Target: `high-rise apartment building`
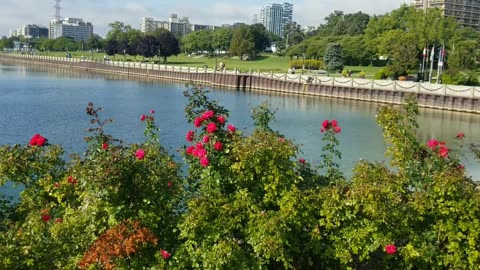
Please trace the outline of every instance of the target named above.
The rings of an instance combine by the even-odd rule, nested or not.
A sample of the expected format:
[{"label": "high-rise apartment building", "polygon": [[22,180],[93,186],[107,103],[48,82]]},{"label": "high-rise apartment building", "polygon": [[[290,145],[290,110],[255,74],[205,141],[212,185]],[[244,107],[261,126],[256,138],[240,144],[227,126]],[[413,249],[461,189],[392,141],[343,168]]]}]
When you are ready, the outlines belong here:
[{"label": "high-rise apartment building", "polygon": [[189,22],[189,18],[185,17],[179,18],[177,14],[171,14],[168,21],[157,21],[152,18],[144,17],[141,21],[140,28],[142,32],[151,32],[157,29],[166,29],[168,30],[178,37],[181,37],[189,33],[194,31],[205,30],[211,30],[215,29],[215,26],[208,25],[192,24]]},{"label": "high-rise apartment building", "polygon": [[261,9],[260,16],[260,20],[267,30],[279,36],[283,37],[284,33],[285,26],[290,23],[292,23],[293,11],[293,4],[287,3],[281,4],[270,4]]},{"label": "high-rise apartment building", "polygon": [[85,41],[89,39],[93,34],[93,27],[92,23],[88,22],[84,22],[83,19],[75,18],[65,18],[61,20],[52,20],[49,25],[49,38],[54,39],[64,36],[73,38],[76,41]]},{"label": "high-rise apartment building", "polygon": [[477,30],[480,30],[480,0],[414,0],[412,5],[419,9],[434,8],[438,8],[442,10],[445,16],[451,16],[455,18],[459,24],[465,27],[470,27]]}]

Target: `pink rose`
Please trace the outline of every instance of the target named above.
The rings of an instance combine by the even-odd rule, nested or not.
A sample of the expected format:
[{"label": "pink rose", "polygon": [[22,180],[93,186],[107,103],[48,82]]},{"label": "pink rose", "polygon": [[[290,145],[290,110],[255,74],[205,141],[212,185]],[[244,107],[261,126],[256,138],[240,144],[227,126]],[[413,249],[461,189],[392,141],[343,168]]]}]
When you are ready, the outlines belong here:
[{"label": "pink rose", "polygon": [[236,130],[235,126],[231,125],[228,125],[227,127],[231,132],[235,132]]},{"label": "pink rose", "polygon": [[207,119],[212,118],[210,117],[214,116],[214,112],[211,110],[207,110],[209,111],[204,112],[202,116],[202,118]]},{"label": "pink rose", "polygon": [[203,142],[206,143],[208,143],[210,138],[208,137],[210,136],[206,135],[203,137]]},{"label": "pink rose", "polygon": [[336,133],[340,133],[341,131],[341,127],[339,126],[334,126],[333,131]]},{"label": "pink rose", "polygon": [[142,122],[145,121],[146,117],[146,115],[141,115],[140,119]]},{"label": "pink rose", "polygon": [[172,187],[173,186],[173,182],[169,181],[167,184],[168,187]]},{"label": "pink rose", "polygon": [[395,245],[386,245],[385,248],[386,253],[391,255],[396,253],[397,251],[397,249]]},{"label": "pink rose", "polygon": [[433,139],[432,139],[427,142],[427,146],[433,150],[439,145],[439,142],[437,140]]},{"label": "pink rose", "polygon": [[138,149],[135,153],[136,158],[140,160],[144,159],[145,155],[145,153],[143,149]]},{"label": "pink rose", "polygon": [[188,146],[186,149],[186,153],[191,155],[192,154],[194,149],[196,148],[192,146]]},{"label": "pink rose", "polygon": [[208,152],[204,149],[197,149],[197,157],[202,158],[202,157],[206,157],[207,153]]},{"label": "pink rose", "polygon": [[460,139],[464,138],[465,134],[463,132],[459,132],[456,137],[456,138]]},{"label": "pink rose", "polygon": [[200,163],[203,167],[207,167],[209,165],[209,161],[208,158],[204,157],[201,157],[200,162]]},{"label": "pink rose", "polygon": [[443,145],[441,147],[440,145],[439,153],[440,157],[445,158],[449,157],[448,156],[449,149]]},{"label": "pink rose", "polygon": [[207,127],[207,132],[210,133],[214,133],[217,129],[217,127],[215,123],[212,122],[208,124]]},{"label": "pink rose", "polygon": [[214,146],[214,150],[218,151],[222,151],[223,147],[223,144],[222,143],[217,141],[218,142],[215,142]]},{"label": "pink rose", "polygon": [[103,143],[102,145],[102,149],[105,150],[107,149],[109,145],[107,144],[109,143]]},{"label": "pink rose", "polygon": [[162,249],[161,252],[162,257],[165,259],[167,259],[171,257],[171,254],[165,250]]},{"label": "pink rose", "polygon": [[225,120],[224,116],[219,116],[218,115],[217,120],[222,126],[225,122]]},{"label": "pink rose", "polygon": [[202,117],[198,117],[196,118],[195,118],[194,122],[194,126],[197,128],[199,128],[202,124],[204,120]]},{"label": "pink rose", "polygon": [[188,142],[192,142],[193,140],[194,135],[194,131],[190,130],[191,131],[188,131],[185,137]]},{"label": "pink rose", "polygon": [[196,149],[204,149],[204,145],[201,143],[197,143],[196,145]]},{"label": "pink rose", "polygon": [[305,164],[305,162],[306,162],[304,158],[300,158],[299,161],[301,164]]},{"label": "pink rose", "polygon": [[153,110],[150,110],[150,113],[153,114],[155,113],[155,110],[151,109]]},{"label": "pink rose", "polygon": [[329,120],[324,120],[322,124],[322,128],[326,130],[328,129],[329,124]]},{"label": "pink rose", "polygon": [[330,122],[331,126],[336,127],[338,124],[337,120],[333,120]]}]

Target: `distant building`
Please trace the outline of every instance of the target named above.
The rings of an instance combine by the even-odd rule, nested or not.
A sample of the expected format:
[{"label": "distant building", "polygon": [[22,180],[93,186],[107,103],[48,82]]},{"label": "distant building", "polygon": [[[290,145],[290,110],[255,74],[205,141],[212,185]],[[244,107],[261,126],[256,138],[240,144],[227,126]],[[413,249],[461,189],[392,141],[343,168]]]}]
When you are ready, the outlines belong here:
[{"label": "distant building", "polygon": [[73,38],[77,42],[81,41],[85,41],[89,39],[93,34],[93,27],[92,23],[88,22],[84,22],[83,19],[77,18],[65,18],[61,20],[52,20],[49,25],[49,38],[54,39],[64,36],[65,37],[69,37]]},{"label": "distant building", "polygon": [[188,17],[179,18],[177,14],[171,14],[168,21],[157,21],[152,18],[144,17],[141,21],[141,31],[145,33],[154,31],[157,29],[166,29],[168,30],[178,37],[181,37],[189,33],[194,31],[207,30],[211,30],[215,29],[215,26],[208,25],[192,24],[189,21]]},{"label": "distant building", "polygon": [[480,30],[480,0],[414,0],[412,5],[418,9],[437,8],[441,9],[444,15],[454,17],[460,25],[478,30]]},{"label": "distant building", "polygon": [[48,28],[36,25],[37,24],[30,24],[28,25],[24,25],[14,30],[10,30],[10,36],[20,37],[35,38],[45,37],[46,39],[48,36]]},{"label": "distant building", "polygon": [[281,4],[270,4],[261,9],[260,17],[260,21],[265,27],[269,31],[283,38],[285,26],[290,23],[292,23],[293,15],[293,4],[287,3]]}]

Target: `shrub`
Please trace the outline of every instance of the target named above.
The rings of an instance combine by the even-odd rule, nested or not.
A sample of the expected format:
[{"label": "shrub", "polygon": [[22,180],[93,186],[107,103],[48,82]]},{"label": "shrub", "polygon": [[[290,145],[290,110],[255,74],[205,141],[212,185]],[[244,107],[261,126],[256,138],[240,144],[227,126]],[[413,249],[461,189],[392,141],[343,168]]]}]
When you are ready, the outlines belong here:
[{"label": "shrub", "polygon": [[374,79],[386,79],[391,77],[395,74],[387,67],[385,67],[376,72]]},{"label": "shrub", "polygon": [[291,68],[293,67],[296,69],[302,69],[303,64],[305,64],[305,69],[309,69],[316,70],[325,69],[325,65],[323,61],[319,60],[309,59],[305,59],[304,61],[300,60],[296,60],[291,62],[290,66]]}]

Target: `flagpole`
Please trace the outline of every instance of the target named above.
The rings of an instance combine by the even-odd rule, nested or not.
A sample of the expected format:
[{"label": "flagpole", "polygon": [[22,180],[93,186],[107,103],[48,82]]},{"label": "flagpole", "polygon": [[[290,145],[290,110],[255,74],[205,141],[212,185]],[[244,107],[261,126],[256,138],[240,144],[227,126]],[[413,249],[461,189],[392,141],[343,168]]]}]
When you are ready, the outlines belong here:
[{"label": "flagpole", "polygon": [[430,57],[430,68],[429,79],[429,83],[431,83],[432,75],[433,71],[434,55],[435,49],[434,45],[433,45]]},{"label": "flagpole", "polygon": [[424,80],[425,64],[425,62],[427,51],[426,45],[425,45],[422,53],[423,57],[422,62],[422,67],[421,71],[422,77],[422,81]]},{"label": "flagpole", "polygon": [[443,46],[440,50],[438,62],[437,73],[437,77],[436,84],[439,84],[440,76],[443,67],[444,57],[444,44]]}]

